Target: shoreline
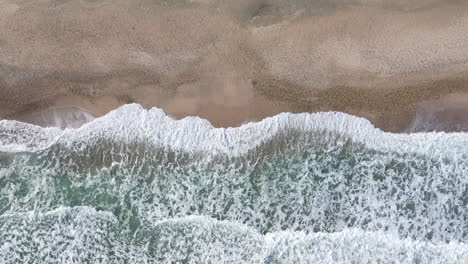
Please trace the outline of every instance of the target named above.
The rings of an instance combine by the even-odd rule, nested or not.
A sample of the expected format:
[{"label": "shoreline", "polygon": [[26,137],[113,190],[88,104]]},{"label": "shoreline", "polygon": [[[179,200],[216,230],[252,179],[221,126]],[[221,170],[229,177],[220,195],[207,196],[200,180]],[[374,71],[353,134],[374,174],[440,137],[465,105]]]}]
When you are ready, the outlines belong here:
[{"label": "shoreline", "polygon": [[[162,108],[168,115],[178,119],[188,116],[198,116],[208,120],[216,127],[234,127],[250,121],[256,121],[285,112],[297,113],[308,112],[327,112],[332,111],[341,112],[368,119],[377,127],[385,131],[401,133],[408,132],[408,128],[415,117],[417,109],[430,109],[432,104],[436,107],[442,105],[459,104],[468,106],[468,72],[452,74],[447,72],[418,74],[411,76],[396,76],[378,79],[374,75],[374,80],[364,79],[352,86],[339,86],[321,89],[315,89],[294,84],[263,75],[253,76],[250,82],[240,86],[221,87],[214,89],[212,84],[203,84],[196,81],[189,81],[181,85],[174,85],[170,81],[154,83],[154,76],[138,72],[95,77],[83,75],[79,78],[72,78],[57,74],[17,85],[11,88],[24,93],[16,95],[21,99],[11,101],[0,107],[0,119],[12,119],[27,122],[31,117],[47,109],[66,107],[76,107],[84,109],[96,117],[102,116],[124,104],[137,103],[148,109],[154,107]],[[42,98],[32,103],[27,102],[32,95],[26,91],[42,90]],[[373,83],[380,86],[368,88]],[[451,118],[449,113],[445,118]]]},{"label": "shoreline", "polygon": [[[452,132],[464,132],[468,131],[468,92],[466,93],[451,93],[438,99],[419,101],[417,103],[409,105],[400,111],[389,112],[377,115],[374,113],[364,112],[360,114],[352,110],[347,112],[345,111],[328,110],[322,111],[309,111],[310,113],[319,112],[341,112],[368,119],[375,127],[381,129],[386,132],[399,133],[406,133],[429,132],[435,131]],[[58,111],[71,112],[75,110],[86,113],[95,118],[100,117],[121,106],[120,105],[106,112],[101,108],[99,114],[86,108],[86,104],[80,104],[81,101],[67,102],[70,104],[65,104],[66,100],[62,100],[46,108],[42,108],[32,111],[27,111],[8,119],[16,120],[41,126],[46,126],[45,119],[51,119],[47,116]],[[259,121],[264,119],[284,112],[297,113],[303,113],[299,111],[291,111],[275,112],[260,114],[253,118],[244,118],[242,113],[235,112],[236,116],[242,121],[231,125],[228,121],[227,125],[217,122],[213,122],[213,118],[205,118],[206,113],[201,112],[201,115],[193,114],[181,114],[169,112],[162,108],[166,114],[176,119],[181,119],[190,116],[197,116],[208,120],[214,127],[237,127],[252,121]],[[211,107],[208,113],[217,113]],[[219,114],[217,117],[224,119],[225,115]],[[158,106],[145,107],[147,109]],[[73,124],[73,119],[69,121]]]},{"label": "shoreline", "polygon": [[404,132],[419,104],[440,99],[452,94],[468,94],[468,35],[464,34],[468,25],[468,3],[455,1],[431,0],[431,4],[418,1],[399,1],[391,4],[380,1],[320,1],[307,4],[301,0],[265,2],[261,0],[243,1],[191,1],[179,4],[166,1],[161,6],[153,1],[98,1],[94,4],[65,1],[59,5],[46,2],[23,3],[13,0],[0,2],[0,119],[20,119],[51,107],[78,106],[100,116],[126,103],[139,103],[145,108],[157,107],[174,117],[197,116],[209,120],[216,127],[235,126],[284,112],[319,112],[336,111],[367,118],[377,127],[390,132]]}]

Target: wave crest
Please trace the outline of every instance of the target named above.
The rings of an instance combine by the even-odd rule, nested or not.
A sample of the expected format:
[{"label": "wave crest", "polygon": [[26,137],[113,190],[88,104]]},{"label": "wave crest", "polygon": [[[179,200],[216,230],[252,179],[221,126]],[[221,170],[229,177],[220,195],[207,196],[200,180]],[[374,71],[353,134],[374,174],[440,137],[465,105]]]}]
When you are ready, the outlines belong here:
[{"label": "wave crest", "polygon": [[121,107],[76,129],[67,129],[63,130],[47,128],[43,128],[14,121],[0,121],[0,151],[6,152],[21,151],[36,151],[50,146],[54,144],[61,144],[72,148],[76,145],[81,145],[105,138],[121,142],[133,143],[138,142],[189,152],[203,152],[235,156],[244,154],[279,134],[290,130],[295,131],[308,132],[327,131],[348,136],[354,141],[366,144],[369,148],[382,151],[394,151],[402,153],[418,153],[435,157],[466,158],[468,154],[468,133],[432,133],[398,134],[386,133],[374,127],[368,120],[338,112],[292,114],[284,113],[263,120],[259,122],[245,124],[239,127],[231,128],[215,128],[206,120],[196,117],[189,117],[179,120],[175,120],[168,116],[160,109],[154,108],[146,111],[139,104],[130,104]]}]

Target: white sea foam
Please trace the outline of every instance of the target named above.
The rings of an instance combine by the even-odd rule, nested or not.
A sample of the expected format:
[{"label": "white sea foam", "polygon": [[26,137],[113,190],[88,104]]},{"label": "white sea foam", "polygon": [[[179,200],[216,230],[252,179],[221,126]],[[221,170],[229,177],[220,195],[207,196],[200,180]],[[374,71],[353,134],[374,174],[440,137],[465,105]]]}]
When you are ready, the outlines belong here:
[{"label": "white sea foam", "polygon": [[465,159],[468,153],[468,133],[430,133],[398,134],[386,133],[376,128],[366,119],[335,112],[317,113],[311,114],[307,113],[299,114],[283,113],[255,123],[250,123],[234,128],[215,128],[206,120],[196,117],[189,117],[179,120],[175,120],[168,116],[160,109],[155,108],[145,111],[140,105],[130,104],[121,107],[76,129],[67,129],[63,130],[42,128],[25,124],[15,121],[0,121],[0,151],[34,151],[48,146],[54,143],[62,144],[71,147],[77,143],[91,142],[97,138],[106,138],[121,142],[143,142],[158,146],[170,147],[171,149],[192,152],[201,151],[211,153],[225,154],[234,156],[243,154],[272,138],[279,133],[289,130],[304,131],[325,131],[339,133],[349,137],[354,141],[364,143],[368,148],[384,151],[394,151],[402,153],[416,153],[438,157],[449,157],[453,159]]},{"label": "white sea foam", "polygon": [[468,259],[468,245],[464,243],[435,244],[407,239],[402,240],[397,237],[380,232],[365,232],[358,229],[347,229],[341,232],[308,234],[301,232],[278,232],[262,235],[250,228],[233,221],[218,221],[208,217],[196,216],[166,220],[147,225],[131,239],[127,236],[115,217],[107,212],[100,212],[88,207],[78,207],[72,208],[63,207],[46,213],[31,212],[7,214],[0,217],[0,227],[5,227],[0,235],[0,257],[9,264],[19,260],[77,263],[91,261],[119,263],[144,263],[148,262],[169,263],[181,262],[200,263],[360,263],[466,263]]},{"label": "white sea foam", "polygon": [[[127,105],[76,129],[43,128],[14,121],[0,121],[0,141],[3,152],[32,151],[36,153],[1,153],[0,163],[0,257],[14,261],[84,262],[94,259],[115,263],[165,261],[182,262],[189,256],[194,262],[275,263],[305,263],[309,261],[325,263],[373,262],[434,263],[466,263],[468,251],[466,243],[465,209],[468,133],[452,133],[391,134],[375,129],[367,120],[340,113],[294,114],[286,113],[235,128],[214,128],[208,121],[195,117],[175,121],[159,109],[144,110],[140,105]],[[231,159],[272,141],[293,143],[273,155],[262,153]],[[179,155],[190,159],[173,158],[171,151],[153,151],[152,146],[161,146],[185,152],[203,152],[208,155]],[[76,205],[72,208],[64,207],[49,211],[62,205]],[[107,144],[110,140],[120,144]]]},{"label": "white sea foam", "polygon": [[32,151],[45,148],[48,146],[63,133],[63,130],[54,127],[50,128],[43,128],[39,126],[10,120],[0,120],[0,151],[7,152],[11,152]]}]

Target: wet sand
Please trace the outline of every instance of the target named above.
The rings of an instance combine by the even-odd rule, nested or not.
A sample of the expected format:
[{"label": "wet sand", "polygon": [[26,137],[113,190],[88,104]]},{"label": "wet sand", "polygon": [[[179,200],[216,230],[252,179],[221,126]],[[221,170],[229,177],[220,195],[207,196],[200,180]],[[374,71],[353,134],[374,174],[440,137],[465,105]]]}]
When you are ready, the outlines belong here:
[{"label": "wet sand", "polygon": [[468,92],[468,4],[463,1],[389,1],[383,0],[349,1],[345,0],[317,1],[242,0],[238,1],[205,0],[187,1],[157,1],[138,0],[126,1],[50,0],[32,1],[0,0],[0,119],[16,119],[32,122],[31,116],[51,108],[79,107],[99,116],[127,103],[141,103],[145,108],[160,107],[176,118],[194,115],[209,119],[215,126],[234,126],[283,112],[339,111],[365,117],[386,131],[407,132],[415,118],[432,104],[437,108],[443,102],[447,105],[455,104],[457,114],[440,114],[439,120],[463,118],[466,101],[453,103],[451,97],[465,97]]},{"label": "wet sand", "polygon": [[37,125],[44,127],[58,127],[62,129],[69,128],[77,128],[82,126],[82,125],[94,120],[95,116],[94,114],[84,109],[77,107],[49,107],[49,108],[37,111],[25,113],[17,118],[25,122]]},{"label": "wet sand", "polygon": [[386,128],[395,132],[413,133],[420,132],[464,132],[468,131],[468,94],[458,93],[452,93],[439,99],[426,101],[418,103],[400,112],[381,121],[382,123],[386,124]]}]

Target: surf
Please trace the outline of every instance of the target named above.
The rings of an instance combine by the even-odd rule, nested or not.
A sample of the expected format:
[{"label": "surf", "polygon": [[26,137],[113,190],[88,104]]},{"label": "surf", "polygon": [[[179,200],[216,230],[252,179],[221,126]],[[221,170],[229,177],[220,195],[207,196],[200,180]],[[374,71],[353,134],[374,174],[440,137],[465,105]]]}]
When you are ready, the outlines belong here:
[{"label": "surf", "polygon": [[[460,263],[467,259],[466,201],[468,133],[435,133],[391,134],[377,129],[367,120],[341,113],[292,114],[286,113],[233,128],[215,128],[206,120],[196,117],[175,120],[156,107],[147,111],[138,104],[123,106],[78,128],[44,128],[15,121],[0,121],[0,228],[5,237],[1,246],[7,254],[25,246],[14,230],[23,230],[25,224],[36,230],[29,235],[41,245],[49,247],[62,226],[83,226],[72,219],[85,219],[90,232],[101,234],[99,241],[119,241],[122,250],[111,254],[124,254],[116,262],[130,258],[134,249],[152,261],[169,257],[185,256],[187,251],[200,246],[192,258],[218,259],[240,261],[251,257],[259,262],[305,261],[316,258],[338,263],[363,257],[380,261],[396,258],[413,262]],[[70,241],[63,243],[76,245],[69,258],[78,258],[78,248],[94,257],[91,249],[69,237]],[[216,251],[237,252],[237,256],[210,254],[218,244]],[[234,241],[245,241],[245,246],[236,249]],[[183,243],[174,249],[164,247],[168,244]],[[196,238],[196,244],[183,244],[190,238]],[[327,252],[336,252],[331,255],[322,255]],[[39,234],[53,233],[50,237]],[[356,247],[344,247],[353,243]],[[151,234],[149,238],[141,234]]]}]

